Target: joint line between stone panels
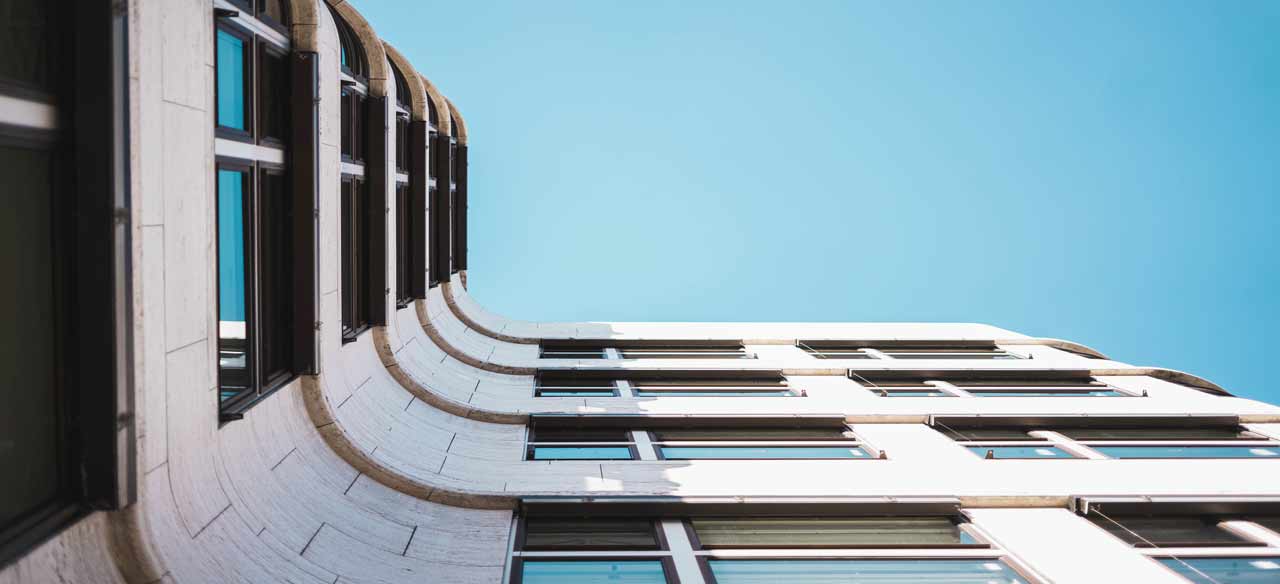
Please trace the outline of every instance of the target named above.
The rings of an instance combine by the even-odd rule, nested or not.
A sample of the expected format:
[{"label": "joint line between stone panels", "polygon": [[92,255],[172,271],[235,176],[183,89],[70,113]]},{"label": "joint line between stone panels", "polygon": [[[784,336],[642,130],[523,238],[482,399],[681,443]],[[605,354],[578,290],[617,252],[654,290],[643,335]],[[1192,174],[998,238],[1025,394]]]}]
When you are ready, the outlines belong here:
[{"label": "joint line between stone panels", "polygon": [[357,472],[357,473],[348,486],[344,491],[343,495],[347,495],[351,489],[361,476],[362,476],[363,472]]},{"label": "joint line between stone panels", "polygon": [[407,557],[407,551],[409,548],[419,526],[415,525],[408,540],[405,545],[402,555]]},{"label": "joint line between stone panels", "polygon": [[299,555],[304,556],[307,550],[319,533],[324,527],[326,524],[325,522],[321,522],[320,526],[316,530],[300,552],[299,551]]},{"label": "joint line between stone panels", "polygon": [[276,463],[271,468],[272,471],[276,470],[286,459],[296,451],[296,447],[294,447]]},{"label": "joint line between stone panels", "polygon": [[221,510],[192,536],[193,540],[197,539],[202,533],[229,509],[233,506],[229,503]]}]

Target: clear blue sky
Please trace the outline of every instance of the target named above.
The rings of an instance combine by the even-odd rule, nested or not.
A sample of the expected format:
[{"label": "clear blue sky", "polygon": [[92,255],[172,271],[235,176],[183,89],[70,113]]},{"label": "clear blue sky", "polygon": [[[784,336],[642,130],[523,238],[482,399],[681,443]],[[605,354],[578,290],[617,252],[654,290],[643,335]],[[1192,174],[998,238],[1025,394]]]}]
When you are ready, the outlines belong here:
[{"label": "clear blue sky", "polygon": [[634,2],[457,2],[366,0],[356,3],[383,37],[398,47],[457,104],[469,124],[471,143],[470,267],[472,293],[494,311],[532,320],[939,321],[987,322],[1023,333],[1075,340],[1130,363],[1179,369],[1207,377],[1238,394],[1280,403],[1280,385],[1271,381],[1280,324],[1280,44],[1275,38],[1280,2]]}]

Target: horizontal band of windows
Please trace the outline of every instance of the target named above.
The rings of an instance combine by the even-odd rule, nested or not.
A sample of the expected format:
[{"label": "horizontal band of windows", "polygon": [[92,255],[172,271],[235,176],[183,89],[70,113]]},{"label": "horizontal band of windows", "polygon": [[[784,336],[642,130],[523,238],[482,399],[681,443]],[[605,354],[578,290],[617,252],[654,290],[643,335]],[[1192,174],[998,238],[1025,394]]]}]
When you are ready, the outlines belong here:
[{"label": "horizontal band of windows", "polygon": [[858,446],[708,446],[679,446],[655,445],[657,453],[661,459],[668,460],[785,460],[789,459],[822,460],[851,459],[873,459],[870,453]]}]

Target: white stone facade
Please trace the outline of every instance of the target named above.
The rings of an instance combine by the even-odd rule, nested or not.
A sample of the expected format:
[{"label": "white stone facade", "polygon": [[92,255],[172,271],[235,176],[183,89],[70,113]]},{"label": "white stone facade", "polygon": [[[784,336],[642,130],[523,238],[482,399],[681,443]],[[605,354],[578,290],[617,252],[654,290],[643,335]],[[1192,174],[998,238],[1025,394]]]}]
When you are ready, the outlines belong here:
[{"label": "white stone facade", "polygon": [[[1212,383],[1174,371],[1086,356],[1090,349],[979,324],[875,323],[538,323],[512,320],[488,312],[465,292],[462,272],[404,309],[389,298],[387,323],[344,345],[340,334],[338,38],[326,1],[345,15],[359,15],[345,0],[294,0],[294,44],[313,45],[320,55],[319,375],[301,377],[248,410],[243,420],[218,424],[215,240],[213,10],[225,0],[134,0],[129,2],[135,386],[139,501],[123,511],[96,512],[0,571],[0,583],[85,582],[336,582],[497,583],[508,577],[513,520],[521,498],[546,496],[837,497],[895,500],[954,498],[971,520],[1035,580],[1060,583],[1183,582],[1182,578],[1087,522],[1071,509],[1077,496],[1203,497],[1280,497],[1280,460],[984,460],[928,425],[933,415],[1069,416],[1235,416],[1250,430],[1280,442],[1280,407],[1222,394]],[[880,460],[525,461],[527,421],[537,414],[840,416]],[[775,371],[806,397],[535,397],[535,372],[551,369]],[[1133,397],[884,398],[850,378],[849,372],[1014,370],[1086,372]],[[541,339],[741,340],[754,359],[540,359]],[[1004,360],[819,359],[796,345],[797,340],[984,341],[1025,359]],[[449,105],[428,82],[415,78],[415,100],[438,99],[442,127],[449,125]],[[682,584],[698,584],[702,575],[681,569]],[[383,78],[369,80],[395,94],[382,62]],[[394,258],[394,229],[383,244]],[[395,290],[395,271],[388,265],[388,290]]]}]

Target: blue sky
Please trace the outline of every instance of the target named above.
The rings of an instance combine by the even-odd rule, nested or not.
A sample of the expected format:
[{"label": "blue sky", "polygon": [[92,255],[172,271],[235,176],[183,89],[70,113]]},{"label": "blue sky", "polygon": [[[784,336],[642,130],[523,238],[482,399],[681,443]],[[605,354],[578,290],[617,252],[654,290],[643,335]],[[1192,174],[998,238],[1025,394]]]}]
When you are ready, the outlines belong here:
[{"label": "blue sky", "polygon": [[1238,394],[1280,403],[1280,386],[1267,380],[1280,326],[1280,201],[1280,44],[1273,38],[1280,2],[643,2],[442,2],[367,0],[356,3],[382,37],[398,47],[459,106],[471,133],[470,271],[472,293],[494,311],[532,320],[878,321],[982,321],[1023,333],[1075,340],[1130,363],[1174,368],[1205,376]]}]

